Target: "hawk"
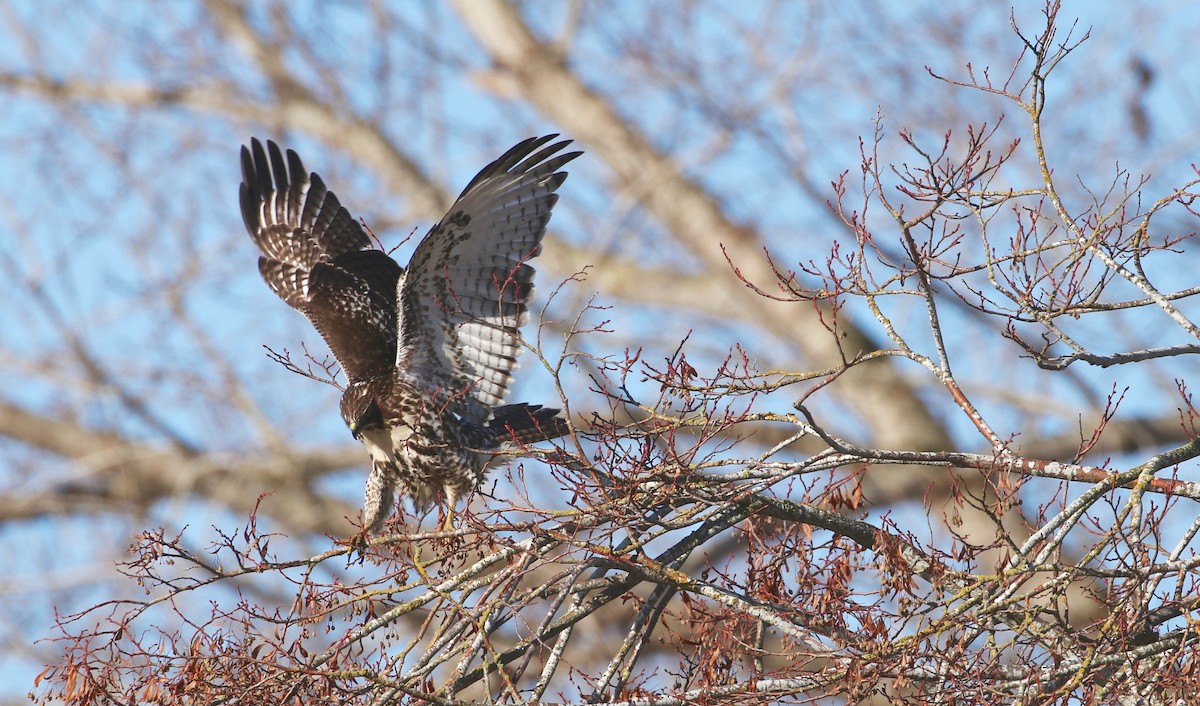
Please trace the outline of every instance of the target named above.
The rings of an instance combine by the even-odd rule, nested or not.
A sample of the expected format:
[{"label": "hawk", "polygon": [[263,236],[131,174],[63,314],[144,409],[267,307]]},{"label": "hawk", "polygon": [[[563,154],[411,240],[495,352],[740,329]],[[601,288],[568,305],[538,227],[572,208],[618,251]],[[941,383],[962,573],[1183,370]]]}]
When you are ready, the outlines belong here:
[{"label": "hawk", "polygon": [[458,499],[479,487],[489,466],[518,454],[522,445],[563,435],[569,430],[557,410],[530,404],[504,404],[520,351],[519,327],[527,322],[534,270],[528,262],[540,253],[546,226],[567,173],[561,168],[582,153],[562,151],[571,142],[551,135],[523,140],[476,174],[443,218],[419,242],[405,270],[384,252],[373,248],[371,235],[314,173],[309,174],[295,152],[255,139],[241,149],[240,207],[246,228],[260,250],[259,271],[276,295],[306,316],[321,335],[349,379],[339,407],[348,429],[368,450],[373,466],[366,483],[363,531],[377,534],[393,509],[397,488],[408,495],[418,511],[444,504],[448,521]]}]

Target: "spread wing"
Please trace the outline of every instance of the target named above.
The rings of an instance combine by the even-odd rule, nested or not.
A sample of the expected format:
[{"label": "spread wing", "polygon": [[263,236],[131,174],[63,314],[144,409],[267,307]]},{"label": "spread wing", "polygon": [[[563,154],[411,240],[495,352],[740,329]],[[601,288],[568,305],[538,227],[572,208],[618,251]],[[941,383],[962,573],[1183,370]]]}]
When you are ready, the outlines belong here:
[{"label": "spread wing", "polygon": [[260,275],[278,296],[308,317],[352,381],[391,371],[395,360],[397,323],[394,297],[402,270],[386,253],[371,248],[371,239],[363,226],[344,208],[316,174],[308,174],[298,156],[289,149],[285,156],[274,142],[268,141],[266,151],[257,139],[252,139],[250,148],[241,147],[242,181],[239,198],[245,226],[262,253],[259,262]]},{"label": "spread wing", "polygon": [[443,389],[452,410],[471,422],[482,423],[490,417],[493,406],[503,404],[520,349],[518,328],[528,320],[527,304],[532,294],[534,269],[527,262],[540,253],[541,243],[559,188],[568,174],[558,170],[582,152],[558,153],[571,142],[562,141],[546,146],[557,134],[522,141],[476,175],[444,217],[419,243],[399,286],[400,335],[397,362],[401,372]]}]

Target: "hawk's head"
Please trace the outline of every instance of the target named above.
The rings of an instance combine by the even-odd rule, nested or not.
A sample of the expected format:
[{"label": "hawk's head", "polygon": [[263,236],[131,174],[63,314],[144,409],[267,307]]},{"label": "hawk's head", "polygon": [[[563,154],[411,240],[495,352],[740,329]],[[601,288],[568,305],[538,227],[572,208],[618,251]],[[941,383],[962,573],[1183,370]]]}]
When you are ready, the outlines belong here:
[{"label": "hawk's head", "polygon": [[341,399],[340,408],[343,420],[357,440],[364,432],[383,427],[383,415],[376,401],[378,397],[386,394],[386,381],[378,378],[369,379],[352,382],[345,391]]}]

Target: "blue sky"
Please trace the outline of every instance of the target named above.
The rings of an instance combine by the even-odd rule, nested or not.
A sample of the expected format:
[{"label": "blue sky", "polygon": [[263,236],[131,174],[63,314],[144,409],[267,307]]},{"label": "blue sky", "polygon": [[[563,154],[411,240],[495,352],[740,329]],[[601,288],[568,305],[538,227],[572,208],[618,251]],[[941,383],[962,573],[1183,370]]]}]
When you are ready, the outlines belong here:
[{"label": "blue sky", "polygon": [[[47,293],[40,304],[21,286],[0,284],[0,297],[9,302],[0,336],[6,400],[83,417],[94,425],[157,441],[164,427],[185,442],[236,456],[256,453],[264,440],[246,419],[205,395],[229,374],[241,379],[265,416],[299,445],[351,444],[333,406],[337,392],[283,373],[265,358],[262,347],[319,343],[306,322],[275,299],[253,272],[253,246],[243,234],[236,207],[237,148],[251,134],[283,139],[373,226],[389,246],[432,220],[408,217],[384,178],[308,134],[280,134],[276,126],[217,108],[131,110],[106,104],[66,107],[6,91],[0,133],[0,246],[10,262]],[[962,78],[964,65],[1006,67],[1016,52],[1006,8],[992,3],[961,14],[954,35],[929,32],[940,5],[854,3],[749,4],[720,16],[698,14],[691,32],[664,32],[659,58],[700,56],[698,85],[669,89],[670,73],[640,77],[637,56],[613,51],[627,27],[655,28],[655,5],[615,4],[577,36],[570,59],[597,92],[621,96],[623,113],[718,197],[732,216],[754,224],[783,262],[819,257],[832,229],[829,211],[805,193],[857,167],[858,142],[881,112],[888,132],[884,156],[908,159],[894,132],[904,126],[931,140],[964,118],[992,121],[1004,113],[1007,131],[1021,132],[1024,118],[1012,104],[933,81],[919,67]],[[301,3],[290,10],[297,26],[318,40],[283,48],[288,64],[355,113],[373,118],[452,193],[486,161],[517,139],[556,128],[527,105],[495,98],[477,87],[484,59],[446,7],[400,4],[403,23],[382,38],[369,34],[376,18],[348,4]],[[1148,194],[1182,182],[1197,159],[1200,67],[1193,47],[1200,7],[1180,2],[1166,18],[1115,0],[1066,6],[1093,35],[1056,74],[1047,129],[1049,149],[1073,197],[1086,193],[1069,175],[1087,174],[1086,186],[1101,188],[1118,168],[1150,176]],[[215,38],[196,5],[10,2],[0,23],[0,70],[7,75],[118,82],[123,85],[196,90],[223,80],[252,98],[265,84],[243,55]],[[148,519],[99,516],[14,523],[5,526],[7,575],[69,581],[73,572],[90,577],[77,589],[54,594],[59,604],[80,607],[115,585],[96,581],[136,522],[209,522],[211,506],[184,500],[156,508]],[[652,218],[614,197],[604,164],[579,159],[552,225],[557,236],[576,244],[612,241],[617,252],[642,252],[652,264],[696,267],[693,256],[668,238]],[[1055,379],[1056,398],[1085,408],[1109,378],[1134,388],[1124,406],[1129,413],[1160,414],[1171,401],[1159,392],[1188,371],[1188,359],[1143,372],[1080,370]],[[741,109],[770,105],[771,90],[790,91],[792,109],[806,121],[808,143],[781,140],[788,151],[772,152],[751,135],[721,136],[715,127]],[[602,350],[647,340],[656,361],[671,353],[664,345],[707,323],[606,299],[617,331],[593,344]],[[58,316],[94,350],[102,369],[128,393],[151,393],[161,401],[146,418],[130,417],[112,386],[85,384],[78,364],[64,358]],[[773,85],[729,40],[733,28],[773,12],[780,15],[761,45],[768,56],[801,57],[787,86]],[[14,491],[75,472],[70,466],[1,440],[0,477]],[[28,689],[40,656],[0,651],[0,695],[17,698]],[[25,586],[8,587],[21,602],[4,618],[32,637],[50,613],[48,601]],[[1178,340],[1160,316],[1126,320],[1127,331],[1091,331],[1101,347],[1113,334]],[[716,354],[753,325],[714,329],[699,357]],[[1140,141],[1129,134],[1129,111],[1139,101],[1152,119],[1150,137]],[[542,399],[552,392],[529,361],[520,392]],[[330,486],[352,501],[361,493],[361,472],[354,468]],[[961,359],[987,371],[991,352],[962,341]],[[1129,65],[1130,46],[1155,76],[1142,92]],[[981,403],[1017,430],[1022,420],[996,396]],[[563,4],[537,18],[551,36],[567,22]],[[198,351],[198,339],[208,343],[238,365],[227,371]],[[1164,268],[1162,287],[1185,286],[1193,268]],[[803,61],[808,55],[837,56],[837,50],[865,60],[841,64]],[[563,315],[591,292],[583,283],[563,296]],[[154,296],[179,281],[194,282],[176,302]],[[1034,26],[1041,3],[1020,3],[1017,19]],[[787,114],[771,112],[762,121],[787,135]],[[765,360],[787,359],[762,339],[752,342]],[[172,324],[180,309],[190,315],[201,336]],[[333,81],[315,69],[325,61],[338,69]],[[255,4],[254,21],[270,23],[270,14]],[[965,440],[971,437],[961,420],[953,423]],[[684,39],[713,38],[700,48]]]}]

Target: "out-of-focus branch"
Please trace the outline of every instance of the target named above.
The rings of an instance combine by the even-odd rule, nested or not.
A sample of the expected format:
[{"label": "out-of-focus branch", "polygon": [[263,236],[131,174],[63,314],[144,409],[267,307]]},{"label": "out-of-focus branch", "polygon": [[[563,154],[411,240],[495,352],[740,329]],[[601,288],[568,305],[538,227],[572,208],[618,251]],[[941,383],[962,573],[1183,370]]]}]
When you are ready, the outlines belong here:
[{"label": "out-of-focus branch", "polygon": [[0,402],[0,434],[71,462],[78,471],[71,478],[48,486],[44,490],[5,494],[0,500],[0,521],[47,516],[65,516],[75,513],[141,512],[160,500],[191,494],[206,497],[242,514],[254,511],[259,493],[246,491],[251,488],[274,489],[272,497],[264,502],[272,517],[292,532],[323,532],[339,536],[354,530],[344,518],[356,518],[358,508],[318,491],[318,480],[333,471],[362,464],[358,448],[286,455],[275,454],[261,461],[218,454],[191,454],[172,447],[137,442],[109,432],[96,431],[69,419],[40,416],[13,404]]},{"label": "out-of-focus branch", "polygon": [[[730,276],[729,261],[733,262],[747,282],[768,283],[777,279],[762,253],[762,241],[752,229],[729,221],[717,203],[700,185],[686,177],[672,158],[657,151],[605,98],[590,90],[553,49],[537,39],[521,19],[515,7],[500,0],[454,0],[456,11],[491,57],[499,77],[507,79],[507,85],[578,138],[620,178],[624,186],[683,243],[705,262],[712,274],[713,297],[726,298],[755,313],[754,319],[775,335],[794,344],[820,367],[878,347],[869,336],[844,319],[837,321],[843,339],[831,336],[815,311],[802,304],[784,304],[759,297]],[[866,419],[879,445],[897,447],[941,448],[949,439],[906,380],[891,365],[881,364],[843,378],[842,399]]]},{"label": "out-of-focus branch", "polygon": [[626,300],[631,304],[645,305],[650,301],[657,307],[669,310],[692,311],[710,317],[736,320],[744,314],[736,301],[729,298],[712,296],[713,278],[706,274],[688,274],[664,267],[656,267],[585,247],[577,247],[558,238],[540,254],[537,267],[552,281],[569,277],[580,269],[581,263],[589,265],[587,276],[588,286],[605,292],[605,298]]},{"label": "out-of-focus branch", "polygon": [[269,80],[276,100],[265,102],[265,115],[258,121],[308,133],[322,140],[331,147],[349,154],[378,172],[392,190],[405,195],[409,211],[414,214],[438,214],[449,202],[450,194],[434,185],[419,166],[381,132],[380,126],[350,112],[347,105],[331,105],[314,94],[303,81],[290,73],[280,55],[280,48],[255,31],[247,17],[245,5],[227,0],[207,0],[207,5],[221,31],[246,54]]}]

